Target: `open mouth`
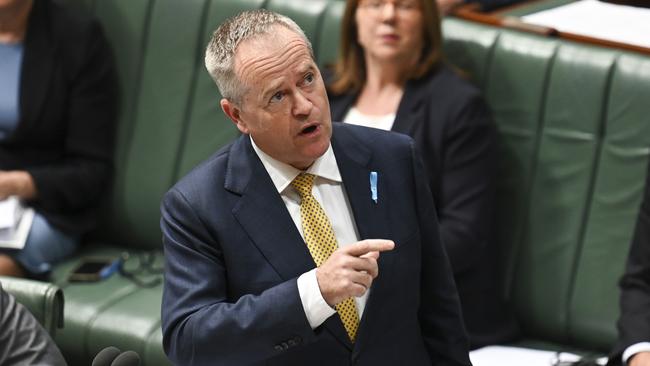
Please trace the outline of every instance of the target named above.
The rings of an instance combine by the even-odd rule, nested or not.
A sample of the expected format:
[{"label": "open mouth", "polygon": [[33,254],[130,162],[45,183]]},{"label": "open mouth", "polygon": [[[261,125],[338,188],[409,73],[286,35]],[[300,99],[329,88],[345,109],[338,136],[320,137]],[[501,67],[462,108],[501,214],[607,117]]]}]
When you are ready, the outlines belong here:
[{"label": "open mouth", "polygon": [[318,125],[317,124],[313,124],[306,127],[301,130],[301,135],[308,135],[313,133],[318,129]]}]

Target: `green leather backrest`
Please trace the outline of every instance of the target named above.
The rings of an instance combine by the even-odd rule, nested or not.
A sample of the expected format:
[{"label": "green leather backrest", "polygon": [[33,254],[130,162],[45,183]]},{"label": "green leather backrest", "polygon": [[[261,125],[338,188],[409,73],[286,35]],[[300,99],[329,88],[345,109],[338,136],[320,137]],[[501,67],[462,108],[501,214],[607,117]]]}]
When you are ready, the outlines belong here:
[{"label": "green leather backrest", "polygon": [[539,334],[554,340],[566,341],[567,311],[576,255],[580,249],[586,210],[589,205],[596,153],[600,143],[601,115],[608,72],[614,58],[611,52],[602,52],[568,44],[564,44],[557,48],[546,74],[547,82],[544,98],[544,107],[540,116],[542,120],[529,200],[528,218],[526,224],[526,234],[518,259],[517,281],[514,289],[518,311],[527,316],[521,320],[525,326]]},{"label": "green leather backrest", "polygon": [[204,67],[204,49],[216,27],[228,18],[242,11],[260,8],[265,0],[242,0],[240,1],[213,1],[209,3],[206,18],[202,26],[200,48],[197,52],[195,67],[197,71],[196,78],[192,91],[193,96],[189,108],[186,133],[183,140],[183,147],[180,152],[178,169],[175,173],[175,180],[179,179],[200,162],[217,150],[227,142],[232,140],[238,134],[234,124],[227,119],[221,110],[219,102],[221,97],[215,84]]},{"label": "green leather backrest", "polygon": [[570,336],[577,342],[590,344],[605,350],[612,344],[616,336],[614,324],[618,315],[618,296],[606,296],[612,294],[618,295],[617,283],[624,267],[631,236],[638,212],[639,202],[643,193],[647,162],[650,151],[650,118],[648,103],[650,99],[650,58],[627,54],[620,55],[610,71],[606,98],[601,105],[604,124],[602,143],[598,153],[593,191],[584,232],[583,247],[576,259],[575,268],[576,272],[568,315]]},{"label": "green leather backrest", "polygon": [[442,27],[444,38],[444,44],[446,57],[455,65],[467,74],[470,79],[477,85],[484,87],[486,82],[486,75],[489,69],[492,58],[493,47],[500,33],[497,28],[491,28],[472,23],[459,21],[452,18],[443,22]]},{"label": "green leather backrest", "polygon": [[333,65],[337,55],[338,47],[334,46],[339,44],[341,33],[341,29],[340,25],[346,2],[343,0],[331,1],[321,20],[322,24],[320,31],[317,35],[317,38],[315,52],[317,56],[318,63],[321,68]]},{"label": "green leather backrest", "polygon": [[[497,235],[503,266],[505,288],[511,288],[514,277],[515,265],[519,263],[520,253],[525,252],[524,240],[532,177],[532,173],[535,167],[535,155],[539,142],[539,132],[546,77],[549,67],[546,61],[556,46],[554,42],[543,39],[535,39],[531,41],[522,34],[504,32],[496,39],[483,90],[491,108],[500,133],[499,176],[497,191],[499,204],[496,209],[501,220],[497,229]],[[514,296],[518,294],[508,294]]]},{"label": "green leather backrest", "polygon": [[650,144],[650,119],[647,106],[650,90],[650,58],[609,49],[590,47],[448,18],[443,23],[446,53],[451,61],[463,68],[482,89],[491,108],[500,133],[499,208],[499,243],[503,252],[505,295],[513,302],[526,336],[539,339],[607,351],[616,338],[615,322],[618,316],[618,290],[616,285],[622,273],[643,189]]},{"label": "green leather backrest", "polygon": [[[150,1],[113,0],[93,2],[92,10],[102,23],[113,46],[116,57],[121,91],[121,106],[118,129],[118,142],[116,154],[116,175],[110,201],[105,209],[102,224],[95,236],[106,242],[132,247],[147,248],[160,248],[159,205],[162,195],[178,178],[177,171],[185,158],[182,150],[189,132],[197,86],[203,76],[209,78],[198,61],[202,58],[205,24],[208,20],[208,10],[212,2],[205,0],[166,0]],[[215,94],[211,116],[205,116],[218,126],[221,113],[218,109],[218,99]],[[231,133],[216,145],[221,146],[232,138]]]}]

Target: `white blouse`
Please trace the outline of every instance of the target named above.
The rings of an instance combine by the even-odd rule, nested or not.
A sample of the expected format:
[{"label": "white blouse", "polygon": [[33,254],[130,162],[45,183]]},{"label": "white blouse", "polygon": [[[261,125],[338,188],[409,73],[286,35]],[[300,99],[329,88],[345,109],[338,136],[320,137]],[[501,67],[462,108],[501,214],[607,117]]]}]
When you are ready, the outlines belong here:
[{"label": "white blouse", "polygon": [[361,113],[356,107],[352,107],[347,113],[343,121],[343,122],[357,125],[375,128],[385,130],[391,130],[395,119],[396,115],[395,113],[383,115],[369,115]]}]

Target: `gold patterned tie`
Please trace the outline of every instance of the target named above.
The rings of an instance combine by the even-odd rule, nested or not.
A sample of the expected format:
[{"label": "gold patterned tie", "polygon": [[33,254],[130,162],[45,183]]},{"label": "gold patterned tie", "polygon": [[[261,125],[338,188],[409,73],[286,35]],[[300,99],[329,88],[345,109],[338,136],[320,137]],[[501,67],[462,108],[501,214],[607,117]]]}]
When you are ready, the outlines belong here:
[{"label": "gold patterned tie", "polygon": [[[306,244],[317,266],[320,267],[322,263],[326,261],[337,248],[337,242],[332,228],[330,222],[321,206],[311,193],[315,175],[302,173],[293,180],[291,184],[297,191],[301,197],[300,211],[303,230]],[[354,342],[359,322],[358,315],[354,299],[350,297],[335,306],[337,311],[352,342]]]}]

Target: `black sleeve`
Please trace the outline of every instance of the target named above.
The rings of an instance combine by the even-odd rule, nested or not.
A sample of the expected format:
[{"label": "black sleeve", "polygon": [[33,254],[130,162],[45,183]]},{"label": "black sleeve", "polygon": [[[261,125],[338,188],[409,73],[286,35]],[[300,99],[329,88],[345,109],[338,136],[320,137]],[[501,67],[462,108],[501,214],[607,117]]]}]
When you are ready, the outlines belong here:
[{"label": "black sleeve", "polygon": [[27,169],[33,178],[38,192],[36,203],[48,211],[59,212],[72,212],[82,210],[96,204],[99,195],[108,185],[112,172],[112,158],[114,143],[114,135],[117,106],[117,90],[114,64],[111,50],[99,24],[95,22],[88,22],[82,42],[75,46],[82,49],[80,61],[71,76],[71,84],[68,103],[65,114],[67,116],[64,155],[62,159],[53,164],[32,167]]},{"label": "black sleeve", "polygon": [[474,95],[463,103],[457,111],[451,114],[451,120],[445,132],[443,156],[439,176],[430,178],[440,181],[438,193],[436,197],[441,230],[441,235],[455,274],[461,273],[472,266],[480,259],[489,240],[492,224],[495,191],[494,182],[496,174],[495,157],[495,149],[496,129],[491,120],[489,110],[479,95]]}]

